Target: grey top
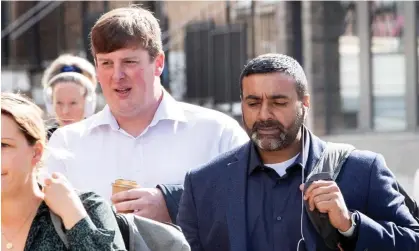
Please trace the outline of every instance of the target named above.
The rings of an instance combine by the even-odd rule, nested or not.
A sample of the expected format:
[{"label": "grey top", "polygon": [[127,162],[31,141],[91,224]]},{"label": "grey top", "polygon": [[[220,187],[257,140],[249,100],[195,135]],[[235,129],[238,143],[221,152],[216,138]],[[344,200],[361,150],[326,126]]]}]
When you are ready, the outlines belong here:
[{"label": "grey top", "polygon": [[104,251],[125,250],[124,242],[111,206],[99,196],[94,193],[80,193],[80,198],[88,214],[88,216],[81,220],[69,230],[64,230],[69,243],[69,249],[67,249],[54,228],[50,215],[50,210],[44,202],[42,202],[32,223],[25,246],[25,251],[35,250],[50,251],[70,250],[85,251],[99,250]]}]

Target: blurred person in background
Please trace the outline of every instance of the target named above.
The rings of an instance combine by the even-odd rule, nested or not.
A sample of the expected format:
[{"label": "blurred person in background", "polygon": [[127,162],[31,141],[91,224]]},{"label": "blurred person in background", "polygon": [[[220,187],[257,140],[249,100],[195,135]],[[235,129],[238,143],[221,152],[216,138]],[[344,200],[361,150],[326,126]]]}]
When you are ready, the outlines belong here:
[{"label": "blurred person in background", "polygon": [[[41,109],[19,94],[1,93],[1,235],[1,250],[38,250],[49,251],[72,250],[124,250],[124,243],[111,207],[104,200],[94,193],[82,193],[76,192],[63,174],[55,173],[44,180],[45,185],[39,185],[37,177],[37,173],[43,168],[40,164],[45,149],[46,133]],[[51,220],[51,211],[62,220],[68,242],[68,248],[65,247],[64,243],[56,231]]]},{"label": "blurred person in background", "polygon": [[46,69],[42,79],[42,83],[44,88],[44,98],[47,110],[50,116],[54,116],[55,122],[48,130],[47,138],[49,139],[52,134],[57,128],[73,123],[78,122],[94,114],[96,107],[96,95],[95,91],[97,83],[94,66],[84,58],[68,54],[64,54],[59,57]]}]

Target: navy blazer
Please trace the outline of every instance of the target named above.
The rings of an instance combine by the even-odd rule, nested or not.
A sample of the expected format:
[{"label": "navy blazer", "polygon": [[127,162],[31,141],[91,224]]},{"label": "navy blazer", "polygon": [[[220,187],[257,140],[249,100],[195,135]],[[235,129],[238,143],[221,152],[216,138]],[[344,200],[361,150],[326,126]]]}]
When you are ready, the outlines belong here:
[{"label": "navy blazer", "polygon": [[[193,251],[247,251],[246,206],[246,192],[248,157],[251,142],[222,155],[199,168],[189,171],[186,175],[183,194],[180,202],[177,223],[182,229]],[[343,167],[337,181],[349,210],[358,212],[360,216],[358,226],[358,238],[355,250],[400,251],[419,250],[419,226],[404,204],[404,198],[398,191],[394,176],[388,168],[382,155],[368,151],[355,150],[349,157]],[[311,251],[322,250],[329,250],[314,228],[305,212],[303,216],[303,228],[306,250]],[[310,142],[309,152],[306,167],[308,171],[312,169],[324,149],[326,143],[309,132]]]}]

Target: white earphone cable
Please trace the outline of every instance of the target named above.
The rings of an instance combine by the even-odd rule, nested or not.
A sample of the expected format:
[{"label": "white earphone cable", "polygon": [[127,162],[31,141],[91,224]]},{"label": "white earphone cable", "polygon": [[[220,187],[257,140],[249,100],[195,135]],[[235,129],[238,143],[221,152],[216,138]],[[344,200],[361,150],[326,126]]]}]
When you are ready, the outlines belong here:
[{"label": "white earphone cable", "polygon": [[[302,176],[301,183],[304,184],[305,182],[305,174],[304,170],[306,165],[305,154],[304,148],[305,138],[304,127],[302,127],[301,134],[301,150],[302,168],[301,174]],[[301,250],[300,249],[300,245],[305,242],[305,240],[303,232],[303,226],[304,206],[304,198],[303,200],[304,193],[304,189],[301,193],[302,198],[301,199],[301,206],[300,225],[300,230],[301,238],[298,242],[297,247],[297,251]]]}]

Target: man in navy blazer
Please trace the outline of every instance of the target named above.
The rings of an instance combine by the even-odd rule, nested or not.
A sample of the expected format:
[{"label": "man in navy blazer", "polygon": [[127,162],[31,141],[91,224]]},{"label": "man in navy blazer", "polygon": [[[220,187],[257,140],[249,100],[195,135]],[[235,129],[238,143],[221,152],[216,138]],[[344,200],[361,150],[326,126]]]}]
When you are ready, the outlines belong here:
[{"label": "man in navy blazer", "polygon": [[186,176],[177,221],[184,233],[193,251],[233,251],[306,250],[311,251],[322,250],[331,250],[316,231],[303,207],[303,201],[309,202],[310,210],[316,209],[326,214],[331,225],[338,230],[340,250],[389,250],[400,251],[419,250],[419,226],[404,203],[404,197],[399,193],[394,176],[387,167],[383,156],[373,152],[356,150],[352,152],[346,161],[336,181],[319,180],[311,184],[303,195],[305,178],[319,159],[325,147],[326,143],[311,133],[304,125],[305,120],[310,104],[306,78],[302,67],[293,59],[287,56],[278,54],[266,54],[251,60],[245,67],[240,77],[241,84],[243,123],[252,141],[244,145],[220,156],[200,168],[190,171]]}]

